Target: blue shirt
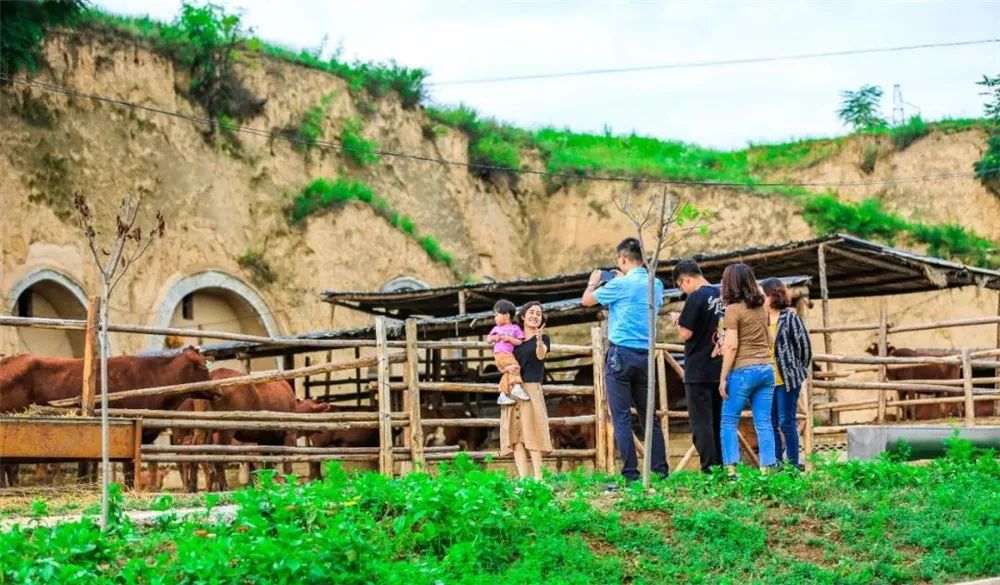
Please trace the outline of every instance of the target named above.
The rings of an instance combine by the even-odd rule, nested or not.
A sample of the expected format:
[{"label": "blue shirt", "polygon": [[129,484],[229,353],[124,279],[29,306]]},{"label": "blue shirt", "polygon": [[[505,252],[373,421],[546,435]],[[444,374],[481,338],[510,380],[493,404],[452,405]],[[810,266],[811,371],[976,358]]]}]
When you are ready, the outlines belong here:
[{"label": "blue shirt", "polygon": [[[648,349],[649,334],[648,311],[648,271],[642,267],[633,269],[623,276],[612,279],[592,293],[599,303],[609,309],[609,317],[608,336],[611,344],[636,349]],[[655,279],[655,306],[658,313],[663,304],[663,284],[659,279]]]}]

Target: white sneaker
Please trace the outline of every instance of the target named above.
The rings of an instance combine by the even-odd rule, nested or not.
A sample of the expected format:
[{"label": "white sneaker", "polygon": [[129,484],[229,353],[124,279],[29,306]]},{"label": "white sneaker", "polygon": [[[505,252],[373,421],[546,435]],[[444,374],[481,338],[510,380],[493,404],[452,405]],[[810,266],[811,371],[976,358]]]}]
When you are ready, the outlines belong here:
[{"label": "white sneaker", "polygon": [[515,404],[517,400],[515,400],[506,394],[500,393],[497,400],[497,404],[503,406]]},{"label": "white sneaker", "polygon": [[511,395],[516,398],[523,401],[530,401],[530,396],[526,392],[521,385],[515,385],[511,391]]}]

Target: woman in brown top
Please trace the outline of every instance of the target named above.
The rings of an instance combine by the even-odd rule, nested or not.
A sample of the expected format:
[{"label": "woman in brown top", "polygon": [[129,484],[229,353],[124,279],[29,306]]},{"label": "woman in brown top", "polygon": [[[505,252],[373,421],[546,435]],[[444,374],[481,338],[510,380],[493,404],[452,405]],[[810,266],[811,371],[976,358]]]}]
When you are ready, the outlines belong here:
[{"label": "woman in brown top", "polygon": [[758,439],[760,463],[763,470],[775,464],[775,448],[771,413],[775,382],[770,356],[769,316],[764,304],[764,296],[750,267],[745,264],[739,263],[727,266],[722,277],[722,294],[726,307],[724,321],[723,361],[720,385],[720,393],[723,400],[721,420],[721,436],[723,464],[727,466],[730,477],[734,477],[740,457],[737,433],[737,428],[743,407],[749,400]]},{"label": "woman in brown top", "polygon": [[544,378],[544,362],[550,346],[549,336],[544,333],[545,316],[540,302],[529,302],[522,307],[518,318],[524,331],[524,341],[514,349],[514,355],[520,367],[523,388],[531,399],[527,401],[519,401],[501,410],[500,443],[500,455],[505,456],[513,453],[519,476],[523,478],[528,476],[528,455],[530,454],[534,479],[542,480],[542,456],[552,451],[548,420],[541,385]]}]

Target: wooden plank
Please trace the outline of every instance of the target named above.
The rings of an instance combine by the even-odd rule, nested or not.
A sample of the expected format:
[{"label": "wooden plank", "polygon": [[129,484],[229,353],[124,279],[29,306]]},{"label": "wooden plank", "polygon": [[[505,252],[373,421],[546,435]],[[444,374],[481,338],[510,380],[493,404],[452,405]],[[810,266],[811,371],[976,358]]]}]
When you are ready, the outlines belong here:
[{"label": "wooden plank", "polygon": [[256,421],[234,420],[161,419],[144,419],[144,426],[148,429],[161,429],[174,428],[220,430],[254,430],[311,432],[378,428],[381,421],[317,422]]},{"label": "wooden plank", "polygon": [[933,392],[945,394],[954,393],[961,394],[963,390],[955,387],[935,384],[914,384],[902,382],[869,382],[846,380],[837,380],[833,381],[814,381],[813,385],[817,388],[844,390],[893,390],[900,391]]},{"label": "wooden plank", "polygon": [[814,429],[813,420],[814,416],[813,369],[811,363],[807,371],[807,377],[802,391],[805,395],[804,402],[805,426],[803,436],[805,459],[804,464],[807,469],[811,469],[811,456],[814,452]]},{"label": "wooden plank", "polygon": [[963,349],[962,354],[962,370],[964,382],[965,425],[969,427],[975,426],[975,412],[973,396],[972,369],[972,362],[969,349]]},{"label": "wooden plank", "polygon": [[[329,364],[320,364],[306,368],[301,368],[289,370],[275,370],[257,373],[252,375],[176,385],[133,390],[111,393],[107,399],[111,402],[129,398],[189,393],[197,391],[234,386],[238,385],[292,379],[311,374],[323,373],[376,365],[378,361],[378,357],[370,357],[352,361]],[[79,403],[79,397],[54,401],[49,404],[53,406],[73,406]],[[405,353],[397,352],[388,355],[388,360],[392,363],[402,362],[405,358]]]},{"label": "wooden plank", "polygon": [[945,356],[941,357],[935,356],[898,357],[852,356],[829,354],[814,354],[812,361],[834,363],[877,365],[883,364],[892,365],[923,365],[934,364],[957,365],[961,364],[961,358],[957,356]]},{"label": "wooden plank", "polygon": [[[233,420],[297,422],[333,422],[378,421],[378,413],[366,411],[358,412],[299,413],[266,411],[186,411],[166,410],[122,409],[109,408],[108,412],[110,416],[140,417],[147,419],[160,419],[164,418],[184,420]],[[394,420],[403,420],[407,413],[393,413]]]},{"label": "wooden plank", "polygon": [[[878,346],[879,357],[883,358],[888,357],[888,344],[887,333],[888,327],[887,304],[885,299],[881,298],[879,302],[880,306],[879,321]],[[878,402],[877,421],[883,425],[885,421],[887,392],[880,392],[878,396]],[[886,364],[880,364],[878,372],[878,382],[883,383],[888,383]]]},{"label": "wooden plank", "polygon": [[84,345],[83,378],[83,383],[81,399],[81,414],[85,416],[93,416],[94,412],[100,361],[98,347],[99,347],[98,334],[101,298],[92,295],[88,300],[87,316]]},{"label": "wooden plank", "polygon": [[406,378],[410,425],[409,429],[404,429],[404,434],[407,430],[410,439],[411,459],[414,466],[418,469],[422,468],[424,464],[424,438],[421,420],[421,402],[419,374],[419,354],[417,332],[417,322],[413,319],[407,319],[405,325],[406,345]]},{"label": "wooden plank", "polygon": [[378,404],[379,419],[378,423],[380,452],[379,457],[379,469],[382,474],[389,476],[393,474],[392,431],[391,408],[389,385],[389,358],[386,331],[385,317],[376,317],[375,324],[377,360]]},{"label": "wooden plank", "polygon": [[606,410],[607,404],[605,389],[604,358],[604,348],[603,335],[600,328],[594,326],[591,330],[591,341],[593,368],[593,387],[595,410],[595,470],[609,472],[611,465],[607,459],[607,450],[605,429],[607,422]]},{"label": "wooden plank", "polygon": [[1000,324],[1000,316],[994,317],[983,317],[959,319],[925,323],[890,327],[888,331],[889,334],[908,332],[955,327],[960,327],[995,324]]},{"label": "wooden plank", "polygon": [[[819,245],[817,255],[821,297],[821,313],[822,327],[825,331],[830,325],[829,320],[829,291],[827,274],[826,251],[826,245]],[[830,355],[833,351],[832,334],[828,332],[823,333],[824,352]],[[829,371],[833,369],[832,363],[826,362],[823,368]],[[828,393],[828,400],[833,401],[832,393]],[[839,421],[833,419],[832,423],[837,424]],[[835,418],[837,414],[831,415]]]}]

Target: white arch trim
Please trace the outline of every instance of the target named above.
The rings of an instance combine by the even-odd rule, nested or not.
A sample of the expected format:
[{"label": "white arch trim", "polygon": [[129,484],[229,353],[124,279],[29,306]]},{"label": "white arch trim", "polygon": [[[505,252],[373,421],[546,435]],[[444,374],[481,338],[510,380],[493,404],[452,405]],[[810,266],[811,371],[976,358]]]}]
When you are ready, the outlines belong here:
[{"label": "white arch trim", "polygon": [[48,268],[41,268],[30,273],[15,284],[8,296],[10,303],[8,311],[12,313],[16,310],[17,302],[21,295],[34,285],[47,281],[53,282],[63,287],[78,301],[85,311],[88,304],[88,296],[81,286],[69,277],[55,270]]},{"label": "white arch trim", "polygon": [[[13,315],[17,307],[17,302],[22,294],[36,284],[47,282],[52,282],[62,287],[72,295],[80,304],[85,314],[87,310],[89,299],[87,294],[80,284],[65,274],[51,268],[39,268],[26,275],[11,288],[8,294],[8,300],[10,304],[7,308],[8,312]],[[109,355],[114,355],[114,343],[111,335],[109,335],[108,344]]]},{"label": "white arch trim", "polygon": [[[176,277],[169,282],[157,305],[154,321],[151,325],[158,328],[168,328],[175,310],[185,296],[203,289],[221,289],[229,291],[239,296],[253,308],[269,336],[274,337],[282,335],[279,328],[262,296],[252,287],[232,276],[219,271],[209,270],[186,276]],[[152,350],[162,349],[166,338],[161,335],[149,336],[148,348]],[[213,339],[213,343],[219,342]]]},{"label": "white arch trim", "polygon": [[407,290],[420,290],[429,288],[428,284],[414,277],[406,276],[400,276],[392,279],[381,286],[380,291],[389,293]]}]

